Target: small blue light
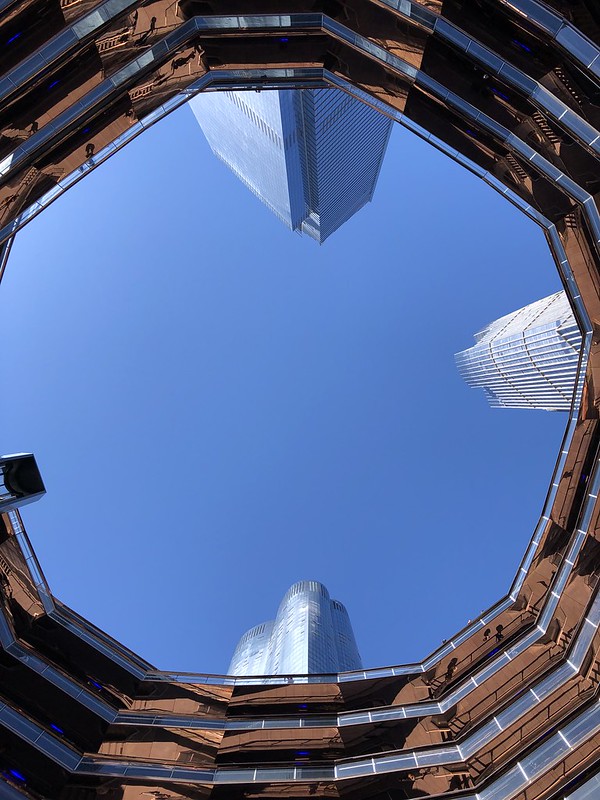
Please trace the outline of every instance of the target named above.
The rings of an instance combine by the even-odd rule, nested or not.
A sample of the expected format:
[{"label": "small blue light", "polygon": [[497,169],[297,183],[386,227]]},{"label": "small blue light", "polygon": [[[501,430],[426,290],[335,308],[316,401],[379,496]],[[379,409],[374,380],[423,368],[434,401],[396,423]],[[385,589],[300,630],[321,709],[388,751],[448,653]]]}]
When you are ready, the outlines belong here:
[{"label": "small blue light", "polygon": [[52,89],[54,87],[60,83],[60,80],[55,80],[48,86],[48,90]]},{"label": "small blue light", "polygon": [[526,52],[530,53],[532,52],[530,47],[516,39],[512,39],[511,41],[518,46],[523,50]]},{"label": "small blue light", "polygon": [[7,42],[7,44],[9,44],[11,43],[21,36],[23,34],[20,32],[12,36]]},{"label": "small blue light", "polygon": [[311,752],[307,751],[297,751],[297,756],[309,756]]},{"label": "small blue light", "polygon": [[509,97],[504,93],[498,89],[494,87],[490,87],[491,91],[496,95],[501,98],[507,101],[509,101]]},{"label": "small blue light", "polygon": [[298,708],[303,709],[307,709],[308,707],[308,705],[306,704],[299,704]]},{"label": "small blue light", "polygon": [[95,687],[100,690],[102,690],[103,689],[102,685],[95,681],[91,679],[90,678],[90,683]]},{"label": "small blue light", "polygon": [[22,774],[17,771],[13,769],[9,769],[8,772],[11,776],[20,781],[24,782],[27,780],[26,779]]},{"label": "small blue light", "polygon": [[495,648],[494,650],[490,651],[487,656],[488,658],[498,653],[500,649],[501,648]]},{"label": "small blue light", "polygon": [[280,37],[279,40],[280,42],[287,43],[289,40],[289,38],[287,37]]},{"label": "small blue light", "polygon": [[466,132],[467,134],[474,137],[477,137],[477,133],[471,129],[467,127]]},{"label": "small blue light", "polygon": [[61,735],[64,735],[64,731],[53,723],[51,723],[50,726],[51,730],[52,729]]}]

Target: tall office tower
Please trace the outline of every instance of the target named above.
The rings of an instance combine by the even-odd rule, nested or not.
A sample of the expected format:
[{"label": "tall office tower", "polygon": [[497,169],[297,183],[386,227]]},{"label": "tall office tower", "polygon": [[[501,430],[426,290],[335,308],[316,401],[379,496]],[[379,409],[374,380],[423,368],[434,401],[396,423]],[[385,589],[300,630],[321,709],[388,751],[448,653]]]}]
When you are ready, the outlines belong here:
[{"label": "tall office tower", "polygon": [[267,622],[253,628],[242,636],[235,650],[228,672],[232,675],[265,675],[335,673],[363,669],[347,610],[339,601],[331,599],[325,585],[315,581],[300,581],[289,588],[280,604],[275,621]]},{"label": "tall office tower", "polygon": [[491,323],[475,335],[476,345],[455,355],[459,372],[469,386],[483,388],[491,407],[534,408],[555,411],[568,411],[571,406],[581,347],[581,334],[565,293],[562,291],[526,306]]},{"label": "tall office tower", "polygon": [[251,191],[292,230],[303,232],[321,243],[372,199],[390,135],[392,120],[340,90],[325,89],[321,90],[252,92],[230,91],[200,95],[189,103],[212,150]]}]

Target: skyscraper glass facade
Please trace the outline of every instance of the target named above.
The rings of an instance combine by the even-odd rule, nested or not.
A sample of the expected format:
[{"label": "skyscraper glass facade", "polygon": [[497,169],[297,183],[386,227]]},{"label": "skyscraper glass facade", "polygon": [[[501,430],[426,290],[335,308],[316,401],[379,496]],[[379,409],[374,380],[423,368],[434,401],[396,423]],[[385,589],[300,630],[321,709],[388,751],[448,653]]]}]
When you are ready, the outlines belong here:
[{"label": "skyscraper glass facade", "polygon": [[581,334],[565,293],[559,292],[522,308],[491,323],[475,336],[476,345],[456,355],[456,362],[461,375],[469,386],[483,388],[491,407],[532,408],[569,411],[572,400],[581,345]]},{"label": "skyscraper glass facade", "polygon": [[303,232],[321,243],[372,198],[391,131],[392,120],[336,88],[323,90],[250,92],[230,91],[198,95],[190,104],[212,150],[251,191],[291,229]]},{"label": "skyscraper glass facade", "polygon": [[264,623],[253,628],[243,635],[236,648],[228,672],[233,675],[298,674],[332,673],[362,669],[362,664],[347,611],[339,601],[331,599],[325,585],[315,581],[301,581],[291,586],[280,604],[275,621]]}]

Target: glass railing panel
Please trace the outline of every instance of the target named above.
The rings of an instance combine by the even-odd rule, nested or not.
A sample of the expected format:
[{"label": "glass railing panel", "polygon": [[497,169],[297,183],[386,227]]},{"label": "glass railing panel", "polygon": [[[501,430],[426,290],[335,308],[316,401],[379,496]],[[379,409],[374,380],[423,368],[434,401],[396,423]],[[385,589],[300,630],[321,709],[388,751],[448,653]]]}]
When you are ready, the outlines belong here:
[{"label": "glass railing panel", "polygon": [[334,772],[333,768],[322,768],[316,767],[308,768],[298,767],[296,770],[296,780],[305,780],[309,779],[314,781],[319,780],[334,780]]},{"label": "glass railing panel", "polygon": [[533,776],[541,774],[549,768],[556,760],[569,751],[569,745],[559,735],[555,735],[521,760],[522,765],[528,775]]},{"label": "glass railing panel", "polygon": [[598,212],[593,198],[589,196],[585,202],[585,210],[587,213],[588,223],[592,231],[593,237],[596,243],[600,242],[600,223],[598,219]]},{"label": "glass railing panel", "polygon": [[[260,719],[240,720],[232,720],[227,719],[223,720],[204,720],[196,727],[230,730],[238,731],[243,730],[257,730],[266,727],[265,721]],[[159,724],[163,724],[160,717],[158,719]]]},{"label": "glass railing panel", "polygon": [[544,680],[534,687],[535,694],[542,699],[550,695],[569,680],[573,677],[574,671],[566,661],[544,678]]},{"label": "glass railing panel", "polygon": [[564,177],[564,173],[553,164],[546,160],[543,156],[520,140],[512,133],[508,140],[522,156],[536,165],[543,174],[552,181],[557,181],[558,178]]},{"label": "glass railing panel", "polygon": [[457,746],[435,748],[435,750],[418,752],[415,755],[418,766],[421,767],[435,766],[437,764],[445,764],[458,763],[464,760],[464,756]]},{"label": "glass railing panel", "polygon": [[441,648],[434,652],[429,658],[424,661],[423,665],[423,669],[427,671],[436,664],[447,655],[453,652],[455,648],[452,644],[448,643]]},{"label": "glass railing panel", "polygon": [[548,90],[539,84],[537,84],[532,92],[532,99],[539,105],[546,110],[556,119],[561,119],[568,109],[568,107],[553,94]]},{"label": "glass railing panel", "polygon": [[214,778],[215,782],[222,783],[231,783],[252,781],[254,774],[254,770],[242,769],[234,769],[228,770],[218,769],[215,773]]},{"label": "glass railing panel", "polygon": [[[294,768],[280,768],[278,769],[273,769],[269,770],[265,769],[256,769],[255,773],[253,777],[253,781],[258,782],[281,781],[294,781],[296,777]],[[332,777],[330,772],[328,777]]]},{"label": "glass railing panel", "polygon": [[339,716],[338,723],[340,727],[344,726],[362,724],[368,724],[372,721],[368,712],[363,713],[343,714]]},{"label": "glass railing panel", "polygon": [[513,701],[509,707],[497,714],[495,718],[503,730],[509,727],[519,718],[537,705],[539,702],[530,690],[525,693],[525,694]]},{"label": "glass railing panel", "polygon": [[367,52],[373,55],[380,60],[386,63],[395,63],[396,59],[392,59],[390,54],[384,49],[367,39],[363,37],[356,36],[356,44],[365,52]]},{"label": "glass railing panel", "polygon": [[571,131],[576,134],[581,141],[588,145],[596,144],[596,151],[600,153],[600,137],[597,130],[590,125],[571,109],[568,109],[561,118],[564,125]]},{"label": "glass railing panel", "polygon": [[476,674],[475,678],[478,685],[486,681],[489,677],[493,675],[500,669],[510,660],[505,653],[500,653],[497,658],[483,669],[479,670]]},{"label": "glass railing panel", "polygon": [[215,773],[213,770],[191,769],[182,767],[178,767],[173,769],[171,774],[180,781],[185,780],[198,783],[207,782],[211,782],[215,780]]},{"label": "glass railing panel", "polygon": [[9,77],[15,88],[25,81],[47,66],[47,61],[43,58],[41,54],[37,53],[30,57],[22,64],[14,69],[9,73]]},{"label": "glass railing panel", "polygon": [[440,705],[437,703],[424,703],[422,704],[406,706],[404,710],[406,718],[413,718],[432,715],[440,713]]},{"label": "glass railing panel", "polygon": [[[405,709],[402,707],[398,707],[390,709],[378,711],[372,711],[369,715],[372,722],[391,721],[399,719],[404,719],[407,717]],[[439,714],[439,705],[438,708],[438,712],[434,712]],[[423,713],[427,715],[427,712]]]},{"label": "glass railing panel", "polygon": [[451,42],[461,50],[466,51],[469,46],[472,42],[472,39],[460,29],[449,23],[441,17],[439,17],[435,20],[434,31],[447,41]]},{"label": "glass railing panel", "polygon": [[570,794],[565,796],[563,800],[596,800],[600,795],[600,775],[596,775],[591,778],[583,785]]},{"label": "glass railing panel", "polygon": [[341,673],[338,677],[338,682],[342,683],[347,682],[364,679],[366,676],[364,672],[357,673],[356,671],[352,673]]},{"label": "glass railing panel", "polygon": [[322,727],[334,727],[340,724],[337,718],[322,718],[305,718],[301,720],[301,727],[311,728]]},{"label": "glass railing panel", "polygon": [[437,19],[435,14],[417,3],[412,3],[410,14],[411,18],[430,30],[432,30]]},{"label": "glass railing panel", "polygon": [[482,124],[485,129],[494,134],[499,141],[503,143],[509,141],[509,131],[490,117],[477,111],[475,118],[476,122]]},{"label": "glass railing panel", "polygon": [[598,56],[598,48],[571,26],[563,26],[556,35],[556,40],[570,53],[586,66],[590,66]]},{"label": "glass railing panel", "polygon": [[[343,779],[341,778],[357,777],[368,773],[365,768],[364,762],[358,763],[337,764],[335,768],[335,778]],[[413,757],[410,760],[413,768],[417,765]],[[373,769],[371,766],[369,773],[373,773]],[[383,769],[379,771],[387,771]]]},{"label": "glass railing panel", "polygon": [[343,40],[348,42],[354,44],[356,39],[356,35],[343,25],[328,16],[323,19],[323,27],[328,31],[333,33]]},{"label": "glass railing panel", "polygon": [[2,797],[6,800],[23,800],[24,796],[23,792],[15,786],[13,786],[6,782],[4,778],[0,778],[2,782]]},{"label": "glass railing panel", "polygon": [[298,728],[301,726],[301,722],[300,718],[285,718],[280,720],[278,719],[265,719],[262,727],[266,729],[291,728]]},{"label": "glass railing panel", "polygon": [[576,719],[562,729],[562,733],[572,747],[576,746],[581,741],[583,741],[600,728],[600,704],[596,702]]},{"label": "glass railing panel", "polygon": [[512,605],[511,601],[507,597],[504,601],[498,604],[491,610],[485,614],[481,617],[481,623],[486,626],[500,613],[508,608]]},{"label": "glass railing panel", "polygon": [[0,612],[0,641],[5,649],[9,647],[15,640],[13,631],[6,618],[3,613]]},{"label": "glass railing panel", "polygon": [[[504,63],[499,71],[499,75],[505,79],[510,84],[519,88],[526,97],[532,96],[538,85],[534,80],[530,78],[525,74],[505,61]],[[475,48],[471,48],[469,52],[472,53]]]},{"label": "glass railing panel", "polygon": [[78,765],[80,761],[80,754],[70,748],[64,743],[54,737],[47,732],[43,732],[35,741],[36,748],[41,750],[45,755],[69,770],[74,770]]},{"label": "glass railing panel", "polygon": [[125,11],[132,6],[136,4],[137,0],[107,0],[100,9],[107,20]]},{"label": "glass railing panel", "polygon": [[490,742],[493,738],[499,734],[500,730],[494,719],[493,719],[478,728],[468,736],[467,740],[461,744],[461,748],[462,760],[469,758],[476,753],[485,745]]},{"label": "glass railing panel", "polygon": [[472,692],[477,684],[473,679],[465,681],[453,690],[448,698],[445,698],[444,706],[449,705],[447,704],[453,705],[463,699]]},{"label": "glass railing panel", "polygon": [[551,587],[552,591],[559,595],[561,595],[570,577],[572,570],[571,566],[563,561],[563,566],[562,566]]},{"label": "glass railing panel", "polygon": [[149,765],[142,765],[138,766],[129,764],[123,774],[130,778],[137,777],[141,777],[150,779],[155,778],[169,778],[172,773],[172,768]]},{"label": "glass railing panel", "polygon": [[414,753],[406,753],[391,757],[382,757],[374,759],[376,772],[381,773],[404,770],[413,769],[417,766],[417,760]]},{"label": "glass railing panel", "polygon": [[72,26],[72,31],[78,39],[82,39],[88,36],[104,24],[105,20],[99,10],[96,10],[87,15]]},{"label": "glass railing panel", "polygon": [[467,101],[463,100],[460,96],[456,95],[450,95],[448,98],[448,102],[450,102],[453,109],[457,110],[463,114],[468,118],[472,118],[474,110],[474,106]]},{"label": "glass railing panel", "polygon": [[577,556],[586,538],[587,534],[585,529],[579,529],[576,533],[571,545],[567,553],[566,560],[572,563],[574,563]]},{"label": "glass railing panel", "polygon": [[477,800],[505,800],[514,796],[518,791],[526,780],[519,767],[515,767],[503,775],[488,787],[487,787],[476,794]]},{"label": "glass railing panel", "polygon": [[590,194],[578,184],[566,175],[563,174],[555,179],[557,184],[565,189],[571,197],[582,203],[589,198]]},{"label": "glass railing panel", "polygon": [[564,24],[563,19],[557,14],[551,11],[546,6],[542,6],[534,0],[511,0],[510,5],[530,19],[534,21],[548,33],[555,37]]},{"label": "glass railing panel", "polygon": [[468,54],[472,57],[476,59],[481,63],[485,64],[489,69],[495,73],[499,73],[505,62],[494,53],[477,42],[472,40],[467,49]]},{"label": "glass railing panel", "polygon": [[164,117],[168,112],[168,108],[164,105],[158,107],[152,111],[150,113],[140,120],[138,124],[145,128],[150,126]]},{"label": "glass railing panel", "polygon": [[583,625],[573,647],[569,653],[569,661],[576,669],[580,669],[593,638],[596,634],[597,627],[587,620],[583,624]]},{"label": "glass railing panel", "polygon": [[84,757],[79,767],[79,771],[87,775],[101,775],[106,774],[115,775],[115,768],[112,764],[95,761],[89,757]]},{"label": "glass railing panel", "polygon": [[20,215],[23,223],[25,223],[30,220],[38,214],[44,208],[37,202],[32,204]]},{"label": "glass railing panel", "polygon": [[15,711],[6,704],[0,710],[0,723],[18,736],[30,742],[35,741],[40,735],[41,731],[40,727],[36,725],[26,718]]},{"label": "glass railing panel", "polygon": [[455,161],[463,166],[468,169],[476,175],[481,178],[483,177],[486,171],[482,166],[477,165],[473,162],[466,156],[461,153],[456,154]]},{"label": "glass railing panel", "polygon": [[368,678],[373,679],[391,677],[395,676],[392,668],[384,668],[382,669],[377,669],[367,670]]},{"label": "glass railing panel", "polygon": [[75,34],[72,29],[66,29],[49,41],[40,52],[42,56],[47,63],[51,63],[55,60],[57,56],[65,52],[72,47],[78,42],[78,38]]}]

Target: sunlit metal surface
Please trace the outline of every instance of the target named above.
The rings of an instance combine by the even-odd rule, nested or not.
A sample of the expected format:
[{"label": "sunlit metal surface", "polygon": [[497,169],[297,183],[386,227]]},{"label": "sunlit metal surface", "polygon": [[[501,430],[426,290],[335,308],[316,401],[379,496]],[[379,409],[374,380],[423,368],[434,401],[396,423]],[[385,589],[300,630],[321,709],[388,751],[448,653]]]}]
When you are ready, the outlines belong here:
[{"label": "sunlit metal surface", "polygon": [[581,335],[565,292],[558,292],[502,317],[489,324],[475,336],[476,345],[455,355],[459,373],[468,385],[475,388],[482,388],[490,405],[496,408],[530,408],[554,411],[570,411],[574,385],[578,369]]}]

